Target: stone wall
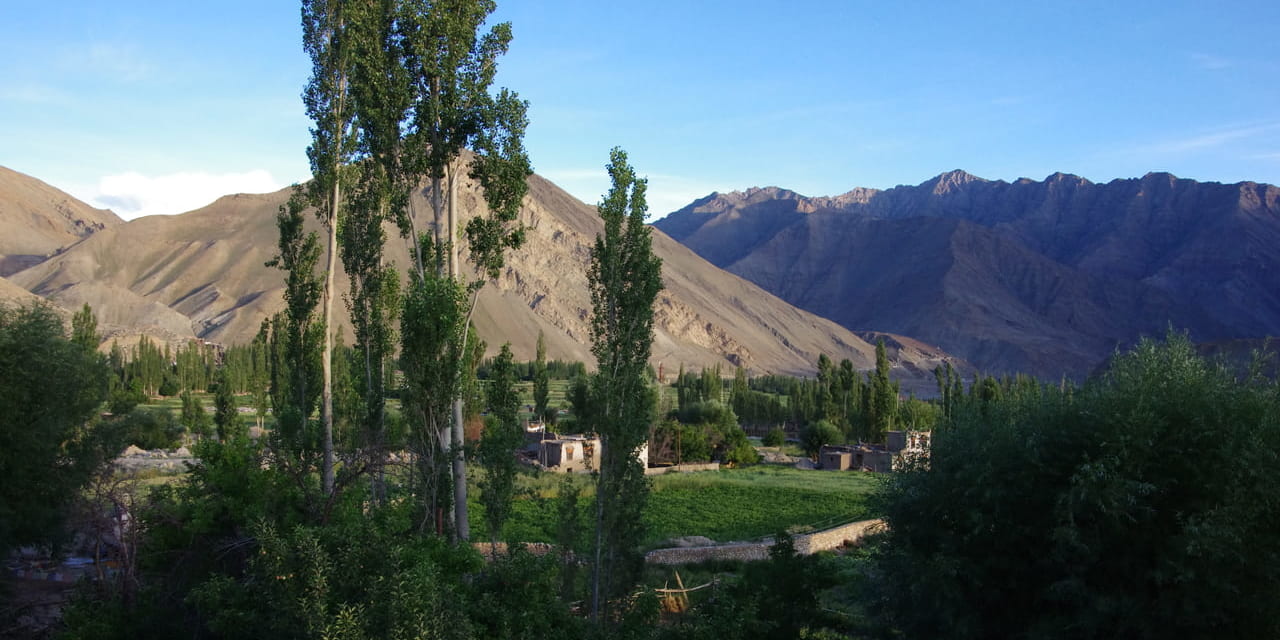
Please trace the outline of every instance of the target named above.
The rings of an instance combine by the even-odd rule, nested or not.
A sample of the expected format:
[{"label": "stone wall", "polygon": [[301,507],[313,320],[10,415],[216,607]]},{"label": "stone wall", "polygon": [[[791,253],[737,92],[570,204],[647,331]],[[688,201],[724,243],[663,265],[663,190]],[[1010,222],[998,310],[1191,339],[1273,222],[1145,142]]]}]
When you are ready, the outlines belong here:
[{"label": "stone wall", "polygon": [[668,473],[677,473],[707,471],[718,471],[721,464],[714,462],[709,463],[688,463],[677,465],[662,467],[651,467],[645,469],[645,475],[660,475]]},{"label": "stone wall", "polygon": [[760,543],[733,543],[721,545],[694,547],[680,547],[654,550],[646,554],[646,562],[652,564],[674,565],[689,564],[713,560],[757,561],[767,559],[770,544]]},{"label": "stone wall", "polygon": [[[668,565],[689,564],[713,560],[757,561],[767,559],[772,540],[758,542],[660,549],[649,552],[646,556],[646,563]],[[795,535],[793,539],[797,554],[806,555],[837,548],[848,542],[857,542],[862,536],[882,530],[885,524],[882,518],[855,522],[808,534]]]},{"label": "stone wall", "polygon": [[875,519],[855,522],[810,534],[794,536],[795,548],[800,555],[808,555],[822,551],[835,549],[847,542],[856,542],[863,536],[883,529],[886,523],[881,519]]}]

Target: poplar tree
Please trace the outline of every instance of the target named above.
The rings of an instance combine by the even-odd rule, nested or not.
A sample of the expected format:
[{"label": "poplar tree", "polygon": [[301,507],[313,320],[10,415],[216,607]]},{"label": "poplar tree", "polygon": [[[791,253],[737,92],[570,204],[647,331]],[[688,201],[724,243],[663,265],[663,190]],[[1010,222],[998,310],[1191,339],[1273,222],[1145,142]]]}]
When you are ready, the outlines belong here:
[{"label": "poplar tree", "polygon": [[[467,353],[467,330],[480,288],[486,280],[497,278],[505,264],[505,251],[522,245],[524,228],[515,223],[531,170],[522,141],[527,122],[527,103],[506,89],[490,93],[498,57],[506,53],[511,39],[510,23],[498,23],[481,35],[483,24],[497,5],[491,0],[454,0],[428,3],[417,0],[404,0],[394,20],[400,57],[411,94],[402,130],[407,132],[400,146],[408,185],[417,185],[424,177],[430,185],[433,238],[428,245],[419,234],[412,209],[404,219],[416,247],[432,246],[435,251],[416,251],[416,286],[424,286],[431,277],[452,280],[464,288],[463,311],[453,329],[461,348],[450,350],[456,354]],[[449,385],[453,391],[451,445],[455,537],[463,541],[469,537],[463,440],[463,407],[458,380],[463,374],[463,361],[456,357],[442,362],[454,379]],[[475,215],[461,228],[457,200],[458,181],[465,175],[479,184],[489,215]],[[462,273],[460,240],[464,239],[475,273],[471,278]],[[402,319],[402,334],[410,331],[405,325],[436,320],[406,314]],[[445,389],[428,390],[438,394]]]},{"label": "poplar tree", "polygon": [[731,387],[730,400],[730,406],[734,408],[735,412],[738,412],[738,407],[745,406],[745,398],[748,392],[748,385],[747,374],[745,368],[739,365],[735,369],[734,379]]},{"label": "poplar tree", "polygon": [[952,366],[949,361],[935,368],[934,372],[939,391],[943,412],[944,419],[949,421],[953,416],[956,405],[963,399],[963,392],[958,390],[962,384],[962,379],[960,375]]},{"label": "poplar tree", "polygon": [[384,498],[383,461],[385,457],[387,416],[385,407],[387,367],[395,340],[393,326],[400,309],[400,278],[394,266],[385,262],[386,225],[405,225],[411,184],[403,165],[402,123],[406,120],[412,95],[397,26],[402,3],[397,0],[376,0],[351,4],[347,16],[351,35],[351,94],[358,133],[357,152],[361,167],[355,178],[351,202],[339,226],[339,240],[344,268],[352,284],[347,300],[357,349],[362,356],[364,415],[360,417],[361,443],[373,468],[373,488],[376,499]]},{"label": "poplar tree", "polygon": [[[418,530],[423,533],[433,530],[443,532],[442,511],[450,507],[449,497],[442,495],[450,480],[444,461],[449,446],[452,399],[459,393],[461,378],[456,369],[463,358],[463,343],[455,328],[464,320],[465,290],[454,280],[414,270],[410,272],[410,282],[402,299],[400,368],[403,374],[402,413],[410,425],[410,447],[414,454],[416,490],[418,494]],[[422,235],[418,253],[429,256],[438,251],[428,235]]]},{"label": "poplar tree", "polygon": [[307,114],[313,120],[312,143],[307,150],[313,177],[305,189],[308,202],[314,207],[327,232],[327,254],[322,295],[323,327],[321,410],[323,456],[321,474],[324,494],[332,494],[334,489],[333,410],[332,391],[332,317],[339,229],[343,204],[343,185],[353,170],[351,166],[355,151],[354,114],[350,93],[351,35],[345,12],[348,3],[338,0],[302,0],[303,43],[312,63],[312,75],[302,95]]},{"label": "poplar tree", "polygon": [[181,410],[181,422],[187,429],[191,433],[199,439],[207,438],[212,432],[209,415],[205,412],[201,400],[193,395],[190,390],[183,390],[180,396],[182,405]]},{"label": "poplar tree", "polygon": [[97,328],[98,322],[89,304],[85,303],[80,311],[76,312],[72,318],[72,336],[71,341],[81,346],[91,353],[95,353],[101,340]]},{"label": "poplar tree", "polygon": [[817,388],[815,396],[817,418],[830,420],[835,414],[833,401],[834,397],[833,389],[835,382],[835,365],[826,354],[820,354],[818,361],[817,382]]},{"label": "poplar tree", "polygon": [[637,455],[638,448],[646,442],[655,404],[646,369],[653,341],[654,303],[661,288],[661,260],[653,254],[650,230],[645,224],[647,180],[637,178],[623,150],[614,148],[608,168],[613,186],[597,209],[605,227],[592,248],[588,279],[592,302],[590,334],[598,369],[591,381],[588,409],[581,419],[601,438],[601,467],[597,479],[594,556],[591,599],[593,620],[608,619],[608,601],[618,596],[633,582],[644,562],[637,550],[643,532],[641,514],[648,495],[648,483]]},{"label": "poplar tree", "polygon": [[876,364],[874,375],[870,374],[870,421],[871,431],[868,436],[872,442],[882,442],[887,431],[892,429],[897,410],[899,386],[890,379],[890,364],[887,357],[883,337],[876,343]]},{"label": "poplar tree", "polygon": [[296,478],[303,478],[312,471],[315,443],[309,419],[315,409],[321,373],[321,349],[324,327],[316,312],[322,292],[322,283],[316,271],[320,255],[318,234],[304,231],[304,202],[299,190],[280,210],[277,216],[279,234],[278,255],[266,265],[280,268],[286,272],[285,311],[275,315],[270,324],[269,350],[271,367],[271,397],[277,425],[272,434],[273,450],[277,461]]},{"label": "poplar tree", "polygon": [[51,307],[41,302],[21,308],[0,303],[0,471],[5,482],[0,483],[0,557],[8,557],[8,552],[17,545],[54,543],[67,518],[67,507],[80,495],[83,488],[123,446],[116,422],[96,419],[106,395],[108,372],[106,361],[80,344],[67,339],[61,320]]},{"label": "poplar tree", "polygon": [[512,353],[509,343],[503,345],[499,354],[493,361],[486,397],[490,412],[478,449],[479,460],[484,470],[484,478],[480,481],[481,497],[493,552],[496,557],[496,547],[502,528],[510,513],[515,487],[516,464],[515,451],[523,442],[523,434],[518,421],[519,394],[516,388],[515,370]]},{"label": "poplar tree", "polygon": [[546,419],[549,396],[549,374],[546,363],[546,349],[543,332],[540,330],[537,341],[533,375],[533,396],[535,408],[535,415],[540,419]]},{"label": "poplar tree", "polygon": [[214,420],[219,440],[225,443],[243,434],[243,425],[240,419],[231,384],[225,367],[219,369],[215,377],[216,390],[214,400],[215,413]]}]

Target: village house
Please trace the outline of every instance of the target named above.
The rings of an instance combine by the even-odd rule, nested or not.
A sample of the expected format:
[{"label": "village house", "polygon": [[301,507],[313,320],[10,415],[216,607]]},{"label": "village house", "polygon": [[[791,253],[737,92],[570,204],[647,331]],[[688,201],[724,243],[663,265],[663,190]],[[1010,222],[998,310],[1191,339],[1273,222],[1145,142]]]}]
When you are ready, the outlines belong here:
[{"label": "village house", "polygon": [[600,460],[600,442],[597,438],[580,435],[566,435],[551,439],[540,440],[538,461],[547,470],[565,473],[588,473],[599,468]]},{"label": "village house", "polygon": [[820,469],[838,471],[847,470],[857,470],[873,472],[887,472],[893,469],[892,454],[882,445],[856,444],[858,445],[825,445],[820,449],[819,456]]},{"label": "village house", "polygon": [[886,434],[886,444],[824,445],[819,452],[819,467],[825,470],[857,470],[873,472],[888,472],[901,469],[906,462],[921,459],[927,459],[931,438],[930,432],[912,431],[891,431]]},{"label": "village house", "polygon": [[[582,435],[561,435],[553,438],[541,440],[538,445],[538,462],[545,470],[564,473],[589,473],[600,468],[601,445],[599,438]],[[648,468],[648,444],[644,443],[637,451],[642,466]]]}]

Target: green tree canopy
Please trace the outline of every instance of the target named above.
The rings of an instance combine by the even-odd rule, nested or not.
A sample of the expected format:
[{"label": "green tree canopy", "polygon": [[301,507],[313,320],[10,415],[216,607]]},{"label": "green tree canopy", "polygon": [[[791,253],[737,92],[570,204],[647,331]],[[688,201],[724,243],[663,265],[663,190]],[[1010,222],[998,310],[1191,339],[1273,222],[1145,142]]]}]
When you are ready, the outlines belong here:
[{"label": "green tree canopy", "polygon": [[588,278],[593,308],[590,333],[598,370],[591,382],[587,411],[579,418],[601,437],[602,454],[597,494],[595,555],[592,604],[593,619],[599,617],[608,600],[619,595],[632,584],[643,562],[636,549],[642,532],[640,514],[646,499],[648,486],[636,451],[647,439],[655,405],[646,370],[653,339],[654,302],[662,287],[661,260],[653,254],[650,230],[646,225],[646,181],[637,177],[623,150],[614,148],[608,168],[613,186],[597,209],[604,223],[604,233],[597,236],[592,252]]},{"label": "green tree canopy", "polygon": [[533,396],[535,408],[535,416],[546,419],[550,392],[549,375],[546,360],[546,347],[543,332],[540,331],[537,339],[533,375]]},{"label": "green tree canopy", "polygon": [[1198,358],[1186,337],[1172,334],[1164,344],[1144,340],[1133,352],[1117,357],[1106,373],[1073,394],[1052,389],[954,406],[953,428],[935,433],[929,465],[894,477],[885,503],[890,532],[881,567],[890,591],[886,600],[908,637],[969,638],[1170,638],[1277,637],[1280,633],[1280,540],[1274,529],[1280,518],[1280,398],[1274,382],[1235,379],[1226,369]]},{"label": "green tree canopy", "polygon": [[120,444],[111,425],[95,418],[106,396],[108,371],[105,360],[82,344],[67,339],[61,320],[48,306],[38,304],[27,307],[0,306],[0,479],[0,556],[15,545],[46,543],[56,540],[65,518],[65,509],[76,493],[105,462],[116,455]]},{"label": "green tree canopy", "polygon": [[501,530],[511,511],[515,488],[516,465],[515,452],[523,443],[523,432],[518,421],[519,399],[514,369],[513,357],[509,343],[503,345],[499,355],[493,362],[489,383],[486,389],[486,396],[490,412],[479,447],[478,457],[486,475],[479,485],[491,542],[496,546]]}]

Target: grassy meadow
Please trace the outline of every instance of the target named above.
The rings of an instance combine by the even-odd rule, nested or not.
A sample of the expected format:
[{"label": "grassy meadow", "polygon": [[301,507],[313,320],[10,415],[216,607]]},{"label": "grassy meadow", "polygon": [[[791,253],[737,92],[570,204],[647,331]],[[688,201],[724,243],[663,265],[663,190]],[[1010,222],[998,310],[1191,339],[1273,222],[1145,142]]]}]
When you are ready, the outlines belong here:
[{"label": "grassy meadow", "polygon": [[[648,531],[645,544],[652,549],[675,537],[703,536],[719,542],[755,540],[785,529],[796,532],[822,528],[858,519],[874,517],[867,500],[884,478],[870,474],[824,472],[765,465],[740,468],[652,477],[652,491],[644,517]],[[531,542],[552,542],[557,525],[556,512],[558,490],[565,476],[544,472],[521,474],[522,497],[518,499],[504,533],[507,539]],[[578,507],[583,530],[590,523],[593,488],[590,476],[576,475],[569,480],[583,492]],[[473,498],[473,527],[478,537],[485,536],[480,503]]]}]

